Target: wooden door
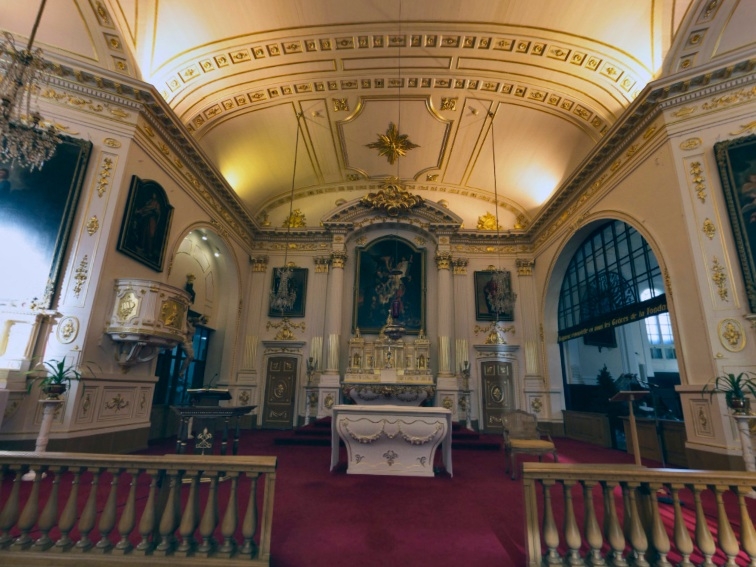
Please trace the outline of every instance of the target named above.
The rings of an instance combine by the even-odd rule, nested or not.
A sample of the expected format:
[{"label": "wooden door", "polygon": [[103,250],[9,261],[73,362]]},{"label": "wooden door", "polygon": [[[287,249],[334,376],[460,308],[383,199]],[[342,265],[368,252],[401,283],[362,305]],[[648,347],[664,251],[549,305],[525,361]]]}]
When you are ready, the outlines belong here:
[{"label": "wooden door", "polygon": [[500,361],[487,361],[481,363],[482,389],[483,401],[482,406],[483,427],[484,431],[492,433],[503,433],[502,416],[505,411],[515,409],[513,397],[512,376],[512,363]]},{"label": "wooden door", "polygon": [[295,396],[297,373],[297,357],[276,356],[268,358],[266,378],[265,397],[261,427],[273,429],[289,429],[293,427],[295,407]]}]

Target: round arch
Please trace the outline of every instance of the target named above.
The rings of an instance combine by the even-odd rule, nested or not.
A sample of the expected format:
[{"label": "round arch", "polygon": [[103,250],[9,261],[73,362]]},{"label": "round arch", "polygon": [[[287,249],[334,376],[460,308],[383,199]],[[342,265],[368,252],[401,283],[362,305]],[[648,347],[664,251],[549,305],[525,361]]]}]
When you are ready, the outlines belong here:
[{"label": "round arch", "polygon": [[[670,282],[666,276],[667,270],[663,254],[657,242],[644,224],[633,217],[618,211],[604,211],[587,217],[580,228],[573,233],[565,236],[559,244],[557,250],[552,258],[546,274],[544,289],[541,299],[541,310],[543,318],[546,370],[552,391],[562,391],[562,403],[564,403],[564,395],[562,378],[565,370],[563,357],[558,338],[558,309],[562,284],[572,258],[588,236],[599,227],[607,222],[616,221],[624,222],[635,230],[645,240],[656,260],[660,269],[674,336],[680,337],[674,314],[675,310],[673,296],[669,288]],[[678,362],[681,381],[685,380],[685,373],[682,358]]]}]

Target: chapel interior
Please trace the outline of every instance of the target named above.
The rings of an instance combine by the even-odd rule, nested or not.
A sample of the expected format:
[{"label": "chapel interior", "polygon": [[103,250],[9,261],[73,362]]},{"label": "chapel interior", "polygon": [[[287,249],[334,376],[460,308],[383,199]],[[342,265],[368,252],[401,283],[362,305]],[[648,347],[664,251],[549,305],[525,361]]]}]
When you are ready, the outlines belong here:
[{"label": "chapel interior", "polygon": [[383,401],[449,409],[453,420],[478,431],[500,434],[505,410],[534,413],[545,432],[627,450],[627,417],[606,402],[616,391],[642,389],[651,393],[634,407],[645,450],[679,468],[744,470],[744,446],[724,396],[701,394],[705,385],[721,374],[756,371],[756,217],[752,216],[756,116],[756,10],[749,0],[348,1],[50,0],[46,2],[0,0],[0,26],[22,50],[32,33],[45,63],[30,93],[33,107],[60,139],[56,151],[40,168],[25,168],[6,152],[1,162],[0,277],[0,444],[4,449],[33,450],[42,419],[39,387],[26,388],[42,361],[63,360],[81,371],[82,381],[72,381],[50,428],[48,450],[126,454],[176,434],[180,422],[172,407],[188,403],[188,389],[227,389],[229,406],[254,406],[242,421],[244,428],[290,429],[330,416],[335,406]]}]

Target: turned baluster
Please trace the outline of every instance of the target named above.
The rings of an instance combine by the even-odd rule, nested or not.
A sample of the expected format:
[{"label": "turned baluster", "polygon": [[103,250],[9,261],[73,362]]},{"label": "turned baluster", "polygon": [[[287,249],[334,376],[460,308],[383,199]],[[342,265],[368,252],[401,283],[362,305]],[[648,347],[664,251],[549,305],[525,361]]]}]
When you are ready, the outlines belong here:
[{"label": "turned baluster", "polygon": [[600,528],[597,519],[594,506],[593,493],[593,488],[597,485],[596,481],[581,481],[583,490],[585,519],[584,520],[584,535],[590,549],[586,557],[586,562],[593,566],[600,566],[607,565],[601,554],[601,549],[603,545],[603,540]]},{"label": "turned baluster", "polygon": [[607,558],[612,566],[617,567],[626,567],[627,563],[623,555],[626,540],[617,515],[614,491],[618,483],[614,481],[601,481],[603,491],[604,509],[604,535],[609,544],[610,548]]},{"label": "turned baluster", "polygon": [[715,485],[714,490],[716,499],[717,513],[717,530],[719,546],[727,557],[727,561],[723,567],[736,567],[735,558],[740,551],[737,539],[728,520],[723,500],[723,492],[728,490],[727,486]]},{"label": "turned baluster", "polygon": [[154,535],[157,515],[155,502],[158,483],[162,479],[163,471],[151,469],[146,471],[151,478],[147,501],[139,523],[139,533],[143,537],[133,552],[140,554],[145,554],[151,551],[154,545],[152,539]]},{"label": "turned baluster", "polygon": [[215,472],[211,478],[207,498],[199,527],[201,542],[197,549],[197,554],[206,556],[213,551],[215,544],[212,535],[216,527],[218,520],[217,491],[218,477],[219,473]]},{"label": "turned baluster", "polygon": [[139,472],[139,469],[127,469],[127,473],[131,475],[131,479],[129,491],[125,505],[118,523],[118,530],[120,539],[113,549],[113,554],[124,554],[129,552],[132,548],[129,538],[136,524],[136,490]]},{"label": "turned baluster", "polygon": [[30,476],[33,480],[32,488],[30,492],[24,507],[18,519],[17,526],[21,533],[13,542],[13,547],[19,549],[26,550],[32,545],[33,541],[29,534],[36,524],[39,511],[39,485],[42,478],[42,472],[37,472],[31,469]]},{"label": "turned baluster", "polygon": [[543,560],[549,565],[562,565],[563,561],[559,554],[557,549],[559,545],[559,532],[554,518],[551,494],[551,488],[556,483],[552,480],[542,480],[543,490],[543,504],[544,508],[543,519],[543,539],[547,550]]},{"label": "turned baluster", "polygon": [[741,536],[741,544],[742,548],[749,557],[751,566],[756,565],[756,530],[755,530],[745,503],[745,496],[751,493],[751,487],[736,486],[735,488],[738,498],[738,502],[740,514],[741,528],[740,532]]},{"label": "turned baluster", "polygon": [[695,506],[696,525],[695,532],[696,545],[704,556],[704,562],[700,564],[703,567],[710,567],[715,565],[712,558],[716,551],[715,543],[708,525],[701,500],[701,492],[706,489],[706,485],[692,485],[691,489],[693,490]]},{"label": "turned baluster", "polygon": [[694,546],[686,525],[679,496],[679,490],[683,488],[683,485],[673,484],[670,487],[672,496],[674,511],[674,535],[675,547],[681,555],[682,559],[679,563],[679,567],[693,567],[694,565],[690,560],[690,556],[694,550]]},{"label": "turned baluster", "polygon": [[117,511],[117,490],[120,477],[124,469],[110,469],[112,476],[109,493],[104,507],[101,513],[98,529],[101,537],[95,546],[95,550],[105,552],[111,550],[113,545],[108,536],[115,526]]},{"label": "turned baluster", "polygon": [[672,567],[671,563],[667,560],[667,556],[671,548],[670,540],[660,514],[658,502],[656,495],[663,485],[659,483],[649,483],[649,496],[648,501],[650,505],[650,533],[652,545],[658,556],[655,562],[655,567]]},{"label": "turned baluster", "polygon": [[159,529],[160,541],[155,549],[156,555],[166,555],[172,552],[175,546],[175,532],[178,527],[180,519],[180,495],[179,491],[181,484],[180,471],[168,471],[169,485],[168,496],[164,506],[158,529]]},{"label": "turned baluster", "polygon": [[80,538],[73,549],[83,551],[88,551],[93,546],[93,542],[89,539],[89,534],[95,525],[97,514],[97,494],[99,482],[99,478],[102,470],[98,469],[93,474],[92,480],[87,501],[82,511],[78,526]]},{"label": "turned baluster", "polygon": [[637,499],[637,490],[639,486],[638,482],[623,483],[627,498],[628,509],[625,517],[629,519],[629,526],[625,526],[625,530],[632,549],[634,567],[649,567],[649,564],[645,557],[648,547],[648,540],[641,519]]},{"label": "turned baluster", "polygon": [[239,472],[232,472],[227,474],[231,477],[231,485],[224,515],[221,525],[221,533],[224,539],[218,550],[218,556],[231,557],[236,550],[236,542],[232,539],[238,524],[237,495],[238,480]]},{"label": "turned baluster", "polygon": [[566,563],[569,565],[586,565],[580,555],[580,548],[582,543],[579,528],[575,516],[573,499],[572,494],[572,488],[576,483],[571,480],[562,481],[564,500],[564,528],[565,542],[568,548]]},{"label": "turned baluster", "polygon": [[179,534],[181,538],[181,542],[177,548],[177,555],[187,555],[194,550],[195,542],[194,535],[199,523],[199,493],[198,486],[201,476],[201,471],[194,471],[190,480],[191,483],[187,500],[179,527]]},{"label": "turned baluster", "polygon": [[74,542],[70,539],[69,534],[75,524],[77,516],[77,511],[78,491],[81,473],[83,472],[84,468],[77,468],[74,472],[68,499],[58,522],[58,527],[61,533],[61,537],[57,540],[53,549],[57,551],[65,551],[72,547]]},{"label": "turned baluster", "polygon": [[251,476],[250,483],[248,503],[242,526],[243,544],[240,550],[240,553],[251,558],[256,554],[257,547],[254,541],[254,536],[257,529],[258,517],[257,506],[256,502],[257,496],[257,492],[258,474]]},{"label": "turned baluster", "polygon": [[48,534],[56,524],[58,520],[58,500],[60,477],[65,467],[53,467],[48,469],[48,473],[54,473],[51,490],[46,503],[40,516],[38,522],[38,527],[42,535],[34,542],[33,550],[42,551],[51,547],[54,543]]},{"label": "turned baluster", "polygon": [[9,496],[0,514],[0,548],[8,547],[13,542],[13,537],[10,532],[17,522],[20,508],[19,504],[20,492],[20,485],[23,475],[19,469],[15,474],[13,485]]},{"label": "turned baluster", "polygon": [[13,542],[13,547],[23,549],[27,549],[31,546],[33,539],[28,535],[36,523],[39,509],[39,485],[42,478],[42,472],[37,473],[32,468],[28,474],[33,480],[32,488],[29,494],[24,507],[18,519],[17,526],[21,533]]}]

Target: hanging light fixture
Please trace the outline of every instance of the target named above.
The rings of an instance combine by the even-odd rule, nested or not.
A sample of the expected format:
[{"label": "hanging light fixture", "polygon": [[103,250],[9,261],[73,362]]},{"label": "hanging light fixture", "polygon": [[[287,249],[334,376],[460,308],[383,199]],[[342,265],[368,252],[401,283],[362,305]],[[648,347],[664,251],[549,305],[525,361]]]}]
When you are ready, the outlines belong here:
[{"label": "hanging light fixture", "polygon": [[492,112],[489,114],[491,118],[491,128],[492,150],[496,221],[497,243],[497,257],[498,263],[491,278],[485,289],[487,303],[494,316],[494,325],[496,325],[502,314],[512,312],[517,295],[511,289],[511,281],[508,272],[502,269],[501,264],[501,250],[499,216],[496,163],[494,121],[496,115]]},{"label": "hanging light fixture", "polygon": [[292,310],[297,297],[297,292],[291,281],[293,276],[293,269],[288,262],[288,256],[289,242],[292,220],[294,193],[298,155],[300,127],[299,121],[302,113],[297,113],[297,125],[293,172],[292,178],[290,200],[290,208],[286,223],[287,232],[283,267],[274,269],[278,277],[278,284],[271,292],[270,304],[271,310],[280,311],[282,315],[286,312]]},{"label": "hanging light fixture", "polygon": [[33,44],[46,1],[42,0],[26,49],[17,49],[12,34],[4,32],[5,39],[0,44],[0,64],[3,74],[0,80],[0,161],[12,161],[19,166],[33,170],[42,167],[45,162],[51,158],[61,140],[54,126],[45,122],[38,110],[32,110],[32,99],[40,90],[38,82],[45,66],[41,48],[33,49]]},{"label": "hanging light fixture", "polygon": [[[401,316],[401,303],[396,294],[390,305],[386,323],[382,330],[383,334],[389,339],[388,351],[387,355],[388,359],[389,368],[391,364],[391,341],[398,341],[404,334],[406,330],[404,326],[398,321]],[[404,274],[398,267],[398,235],[394,234],[394,241],[395,247],[394,254],[394,258],[389,275],[396,287],[395,295],[401,286],[401,279]],[[402,80],[401,57],[401,41],[398,50],[398,99],[396,132],[398,134],[401,121],[401,102]],[[401,35],[402,4],[400,0],[399,5],[399,35]],[[405,153],[398,153],[395,157],[397,164],[397,183],[399,176],[399,169],[398,158]],[[389,163],[394,164],[391,158],[389,155]]]}]

